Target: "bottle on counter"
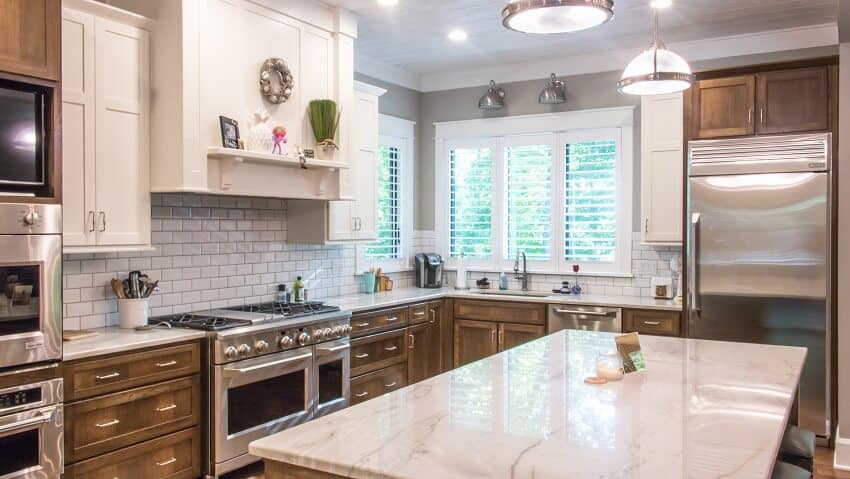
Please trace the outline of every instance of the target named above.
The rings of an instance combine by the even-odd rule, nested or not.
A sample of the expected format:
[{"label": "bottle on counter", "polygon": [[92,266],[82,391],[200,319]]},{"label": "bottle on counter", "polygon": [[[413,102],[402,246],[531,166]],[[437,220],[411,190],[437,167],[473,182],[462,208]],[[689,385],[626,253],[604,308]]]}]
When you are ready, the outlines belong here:
[{"label": "bottle on counter", "polygon": [[499,279],[499,289],[502,290],[507,290],[508,288],[508,279],[507,275],[503,270],[500,274]]},{"label": "bottle on counter", "polygon": [[293,300],[297,303],[304,302],[304,290],[305,286],[301,276],[297,276],[296,280],[293,285]]},{"label": "bottle on counter", "polygon": [[467,278],[467,271],[465,259],[465,254],[462,250],[457,260],[456,270],[456,274],[455,289],[460,290],[464,290],[468,289]]},{"label": "bottle on counter", "polygon": [[279,284],[278,287],[277,298],[277,302],[287,304],[291,302],[291,296],[285,284]]}]

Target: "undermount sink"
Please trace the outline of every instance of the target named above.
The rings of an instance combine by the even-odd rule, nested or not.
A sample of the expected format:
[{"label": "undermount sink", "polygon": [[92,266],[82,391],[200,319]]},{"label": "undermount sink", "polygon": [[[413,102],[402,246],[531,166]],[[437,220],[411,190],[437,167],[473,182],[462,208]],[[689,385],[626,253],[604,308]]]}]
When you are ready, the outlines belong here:
[{"label": "undermount sink", "polygon": [[505,290],[482,290],[476,292],[476,294],[489,295],[511,296],[532,297],[541,297],[539,298],[547,297],[551,295],[551,293],[541,292],[527,291]]}]

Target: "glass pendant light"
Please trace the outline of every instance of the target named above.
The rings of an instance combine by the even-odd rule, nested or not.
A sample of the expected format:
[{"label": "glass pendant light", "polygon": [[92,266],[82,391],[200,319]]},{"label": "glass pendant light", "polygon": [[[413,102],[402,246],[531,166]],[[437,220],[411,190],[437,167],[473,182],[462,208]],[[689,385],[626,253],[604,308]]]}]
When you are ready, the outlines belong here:
[{"label": "glass pendant light", "polygon": [[659,8],[655,7],[654,12],[653,40],[649,48],[640,54],[628,64],[617,86],[618,90],[624,94],[647,95],[665,94],[683,91],[691,87],[695,80],[689,65],[683,58],[666,48],[660,37],[660,17]]},{"label": "glass pendant light", "polygon": [[613,0],[512,0],[502,11],[503,24],[506,28],[521,32],[546,34],[574,32],[598,26],[610,20],[613,16]]}]

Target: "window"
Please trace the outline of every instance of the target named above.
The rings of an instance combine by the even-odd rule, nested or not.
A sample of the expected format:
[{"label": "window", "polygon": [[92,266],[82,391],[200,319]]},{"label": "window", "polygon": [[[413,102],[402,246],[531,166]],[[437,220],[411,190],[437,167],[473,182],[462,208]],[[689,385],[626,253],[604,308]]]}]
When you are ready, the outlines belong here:
[{"label": "window", "polygon": [[[573,264],[579,264],[585,274],[631,275],[632,129],[634,108],[622,108],[437,124],[437,173],[436,224],[438,244],[447,258],[447,266],[452,267],[462,251],[469,266],[480,271],[498,271],[512,268],[517,254],[522,251],[527,256],[529,271],[540,273],[568,273]],[[495,135],[487,138],[476,136],[488,133]]]},{"label": "window", "polygon": [[410,268],[413,212],[413,131],[415,123],[386,115],[379,115],[379,139],[376,178],[376,241],[357,246],[356,265],[358,271],[364,271],[374,266],[382,268],[386,272],[402,271]]},{"label": "window", "polygon": [[402,247],[401,201],[400,194],[401,185],[400,168],[400,159],[401,151],[398,145],[380,144],[379,148],[377,182],[377,241],[366,245],[365,258],[372,261],[402,259],[404,254]]},{"label": "window", "polygon": [[492,257],[492,225],[493,203],[492,193],[493,183],[493,153],[491,148],[467,148],[459,147],[451,149],[449,153],[450,169],[449,205],[450,227],[449,237],[450,241],[450,256],[458,257],[463,253],[465,257],[476,259],[488,258]]}]

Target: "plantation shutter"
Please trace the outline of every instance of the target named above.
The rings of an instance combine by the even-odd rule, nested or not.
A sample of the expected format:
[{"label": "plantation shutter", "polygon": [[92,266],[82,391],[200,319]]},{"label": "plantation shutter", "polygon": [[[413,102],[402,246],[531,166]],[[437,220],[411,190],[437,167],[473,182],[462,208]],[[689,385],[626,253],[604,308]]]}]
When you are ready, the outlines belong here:
[{"label": "plantation shutter", "polygon": [[379,148],[377,183],[377,240],[366,245],[364,255],[367,260],[386,260],[403,258],[402,241],[400,174],[401,150],[399,146],[381,144]]},{"label": "plantation shutter", "polygon": [[542,143],[538,137],[537,144],[512,144],[512,139],[507,139],[504,152],[506,223],[505,230],[507,259],[515,258],[519,251],[525,251],[528,261],[547,261],[551,259],[552,239],[553,159],[552,137],[544,137]]},{"label": "plantation shutter", "polygon": [[617,139],[601,139],[592,141],[567,142],[565,149],[565,218],[564,259],[576,263],[591,263],[596,262],[615,263],[617,242],[617,177],[616,166],[618,154],[617,149]]},{"label": "plantation shutter", "polygon": [[459,257],[462,251],[466,257],[482,259],[491,257],[493,250],[493,166],[494,162],[492,149],[488,147],[473,147],[455,147],[449,150],[450,175],[449,182],[449,229],[450,257]]}]

